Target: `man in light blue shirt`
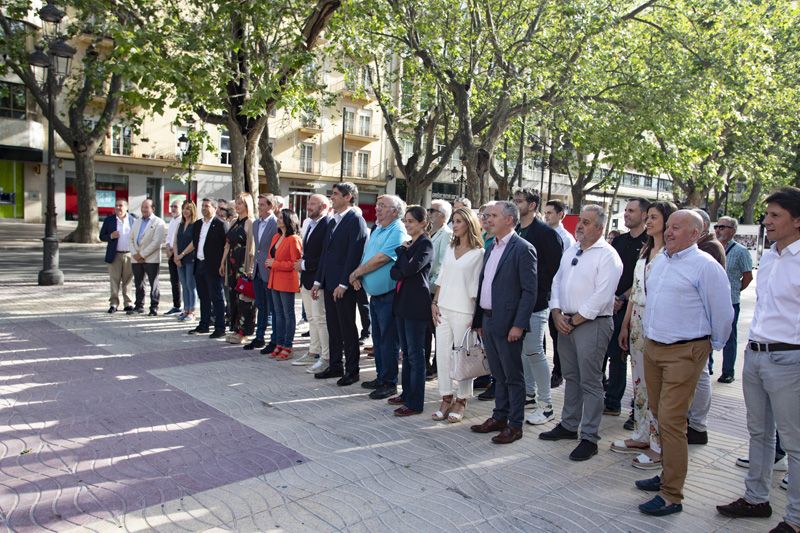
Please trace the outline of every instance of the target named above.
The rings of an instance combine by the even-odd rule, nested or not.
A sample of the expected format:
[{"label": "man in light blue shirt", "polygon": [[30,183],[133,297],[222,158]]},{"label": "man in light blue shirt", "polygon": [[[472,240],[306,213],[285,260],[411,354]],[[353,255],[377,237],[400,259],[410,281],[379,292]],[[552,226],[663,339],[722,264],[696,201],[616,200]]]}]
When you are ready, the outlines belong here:
[{"label": "man in light blue shirt", "polygon": [[683,490],[688,464],[687,415],[701,373],[706,365],[711,348],[722,349],[729,337],[733,315],[728,278],[722,266],[708,254],[699,250],[696,243],[703,230],[703,221],[697,213],[685,209],[674,212],[667,222],[665,234],[665,251],[655,261],[645,283],[646,302],[643,326],[645,341],[645,379],[651,411],[658,422],[662,443],[662,475],[635,483],[642,490],[661,491],[653,499],[639,506],[641,512],[658,517],[682,511]]},{"label": "man in light blue shirt", "polygon": [[372,335],[377,375],[377,379],[361,383],[363,388],[373,389],[369,396],[373,399],[384,399],[397,394],[399,341],[392,312],[396,283],[390,276],[391,267],[397,258],[396,249],[409,239],[401,220],[405,210],[405,204],[399,197],[392,195],[384,195],[377,198],[376,209],[377,224],[364,247],[361,263],[351,274],[349,280],[357,291],[362,287],[370,296],[370,312],[372,327]]}]

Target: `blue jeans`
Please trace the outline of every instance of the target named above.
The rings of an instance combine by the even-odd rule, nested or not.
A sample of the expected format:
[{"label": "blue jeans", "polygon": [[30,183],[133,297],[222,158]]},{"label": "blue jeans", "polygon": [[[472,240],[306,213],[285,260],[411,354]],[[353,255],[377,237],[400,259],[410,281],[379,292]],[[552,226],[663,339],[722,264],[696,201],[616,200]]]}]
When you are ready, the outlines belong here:
[{"label": "blue jeans", "polygon": [[529,322],[529,331],[523,339],[522,352],[522,361],[526,386],[526,395],[531,396],[536,395],[537,402],[540,406],[544,407],[552,404],[550,388],[550,372],[544,349],[544,334],[550,309],[544,309],[531,314]]},{"label": "blue jeans", "polygon": [[369,305],[370,311],[372,334],[377,375],[377,379],[381,384],[396,385],[398,374],[398,357],[399,343],[396,322],[392,311],[395,291],[391,291],[386,294],[371,296]]},{"label": "blue jeans", "polygon": [[733,304],[734,314],[732,329],[729,337],[723,350],[723,358],[722,375],[734,377],[734,368],[737,355],[737,327],[740,310],[740,304]]},{"label": "blue jeans", "polygon": [[295,293],[271,290],[273,308],[275,312],[274,316],[273,329],[274,338],[277,345],[288,348],[292,348],[296,328],[295,303]]},{"label": "blue jeans", "polygon": [[401,379],[402,385],[402,398],[406,407],[419,412],[423,411],[424,400],[426,367],[425,362],[425,334],[429,320],[420,320],[408,319],[397,317],[396,322],[397,330],[403,352],[403,359]]},{"label": "blue jeans", "polygon": [[178,267],[178,274],[181,287],[185,313],[192,313],[195,311],[196,303],[196,284],[194,274],[194,262],[190,262],[188,263],[182,263],[180,267]]}]

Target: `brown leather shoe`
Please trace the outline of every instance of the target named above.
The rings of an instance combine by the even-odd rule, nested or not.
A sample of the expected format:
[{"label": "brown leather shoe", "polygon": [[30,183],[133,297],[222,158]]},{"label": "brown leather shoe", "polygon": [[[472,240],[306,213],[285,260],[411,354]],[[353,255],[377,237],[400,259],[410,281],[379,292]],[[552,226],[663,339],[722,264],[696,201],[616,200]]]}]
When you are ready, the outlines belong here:
[{"label": "brown leather shoe", "polygon": [[417,411],[409,408],[405,406],[403,406],[394,410],[394,416],[399,417],[404,417],[419,414],[421,413],[421,411]]},{"label": "brown leather shoe", "polygon": [[389,398],[387,401],[388,404],[393,405],[403,405],[404,401],[402,397],[400,396],[396,396]]},{"label": "brown leather shoe", "polygon": [[473,432],[480,433],[488,433],[497,431],[501,431],[507,427],[507,421],[498,421],[492,418],[489,418],[480,425],[474,425],[470,428]]},{"label": "brown leather shoe", "polygon": [[521,428],[515,428],[510,426],[506,426],[499,434],[495,436],[491,439],[493,443],[498,444],[509,444],[513,442],[522,438],[523,432]]}]

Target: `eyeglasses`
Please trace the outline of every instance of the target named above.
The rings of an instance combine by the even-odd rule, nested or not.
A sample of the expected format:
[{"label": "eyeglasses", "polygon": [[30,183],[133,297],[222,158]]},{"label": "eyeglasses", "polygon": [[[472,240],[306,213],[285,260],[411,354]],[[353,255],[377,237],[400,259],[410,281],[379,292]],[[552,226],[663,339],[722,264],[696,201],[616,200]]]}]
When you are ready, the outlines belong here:
[{"label": "eyeglasses", "polygon": [[584,250],[583,249],[579,249],[576,254],[576,257],[573,258],[571,264],[571,266],[575,266],[577,265],[579,261],[579,257],[583,254]]},{"label": "eyeglasses", "polygon": [[730,226],[718,224],[713,226],[715,230],[716,229],[735,229],[731,226]]}]

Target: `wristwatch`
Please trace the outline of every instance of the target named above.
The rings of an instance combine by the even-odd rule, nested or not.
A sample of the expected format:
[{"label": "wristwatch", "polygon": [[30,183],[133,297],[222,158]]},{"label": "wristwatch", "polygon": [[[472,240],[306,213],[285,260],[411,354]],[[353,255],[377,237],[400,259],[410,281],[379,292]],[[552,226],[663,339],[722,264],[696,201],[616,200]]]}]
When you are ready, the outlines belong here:
[{"label": "wristwatch", "polygon": [[567,320],[567,324],[571,327],[575,327],[575,324],[573,323],[572,316],[569,316]]}]

